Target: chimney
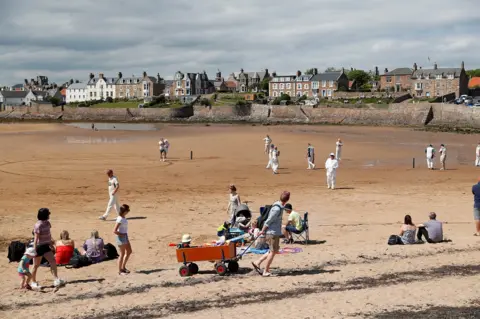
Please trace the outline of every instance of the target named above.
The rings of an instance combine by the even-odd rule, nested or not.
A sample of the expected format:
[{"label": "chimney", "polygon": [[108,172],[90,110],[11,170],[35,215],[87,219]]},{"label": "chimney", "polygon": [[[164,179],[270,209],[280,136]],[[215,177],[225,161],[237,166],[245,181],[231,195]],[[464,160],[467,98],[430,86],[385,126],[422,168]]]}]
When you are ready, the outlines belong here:
[{"label": "chimney", "polygon": [[434,70],[437,70],[438,68],[438,66],[436,62],[434,64]]},{"label": "chimney", "polygon": [[296,74],[297,76],[298,77],[302,75],[301,71],[299,69]]},{"label": "chimney", "polygon": [[354,68],[352,66],[350,71],[354,71]]},{"label": "chimney", "polygon": [[385,68],[384,73],[388,73],[388,68]]},{"label": "chimney", "polygon": [[318,70],[319,69],[315,68],[313,70],[313,75],[317,75],[318,74]]},{"label": "chimney", "polygon": [[379,70],[377,65],[375,68],[375,76],[379,76]]},{"label": "chimney", "polygon": [[90,73],[89,76],[90,79],[93,79],[94,78],[94,74],[92,73]]},{"label": "chimney", "polygon": [[417,71],[418,68],[416,63],[414,63],[413,67],[415,72],[416,71]]},{"label": "chimney", "polygon": [[276,77],[277,75],[276,71],[273,71],[272,76],[272,77]]},{"label": "chimney", "polygon": [[99,73],[99,78],[102,79],[104,78],[104,74],[103,73]]},{"label": "chimney", "polygon": [[266,68],[265,70],[265,74],[268,75],[269,75],[268,69]]}]

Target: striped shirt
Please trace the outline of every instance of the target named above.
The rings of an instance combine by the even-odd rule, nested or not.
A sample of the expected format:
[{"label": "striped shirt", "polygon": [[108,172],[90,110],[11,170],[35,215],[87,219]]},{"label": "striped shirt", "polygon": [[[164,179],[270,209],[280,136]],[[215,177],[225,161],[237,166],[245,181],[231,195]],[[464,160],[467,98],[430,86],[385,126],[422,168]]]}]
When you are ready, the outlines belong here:
[{"label": "striped shirt", "polygon": [[34,227],[34,233],[38,235],[38,245],[45,244],[50,244],[51,242],[51,233],[50,228],[51,230],[51,225],[49,221],[48,220],[46,221],[37,221],[37,222]]}]

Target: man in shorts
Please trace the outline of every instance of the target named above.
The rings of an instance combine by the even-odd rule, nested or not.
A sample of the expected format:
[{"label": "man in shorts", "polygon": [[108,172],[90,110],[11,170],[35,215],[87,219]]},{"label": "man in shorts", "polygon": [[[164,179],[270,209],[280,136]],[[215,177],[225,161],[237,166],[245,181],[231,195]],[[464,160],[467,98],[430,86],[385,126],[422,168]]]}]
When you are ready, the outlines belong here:
[{"label": "man in shorts", "polygon": [[286,204],[284,209],[287,214],[289,214],[287,223],[286,225],[282,227],[282,233],[284,234],[285,238],[284,244],[293,244],[293,240],[292,233],[299,234],[302,232],[303,227],[301,218],[299,213],[295,211],[294,212],[292,206],[289,202],[288,204]]},{"label": "man in shorts", "polygon": [[[252,262],[253,266],[258,273],[265,277],[271,276],[270,269],[272,263],[275,256],[279,251],[280,247],[280,237],[282,233],[282,214],[285,206],[290,198],[290,192],[286,191],[283,191],[280,197],[280,200],[274,203],[271,208],[267,218],[262,229],[258,235],[266,234],[266,239],[268,243],[269,247],[269,251],[265,254],[256,262]],[[266,266],[263,272],[260,267],[265,260],[266,262]]]}]

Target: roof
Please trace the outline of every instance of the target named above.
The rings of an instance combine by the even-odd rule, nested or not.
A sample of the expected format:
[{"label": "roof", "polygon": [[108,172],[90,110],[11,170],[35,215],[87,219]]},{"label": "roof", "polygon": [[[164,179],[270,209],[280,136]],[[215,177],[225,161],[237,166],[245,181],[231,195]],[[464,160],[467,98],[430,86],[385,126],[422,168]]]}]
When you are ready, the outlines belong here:
[{"label": "roof", "polygon": [[[103,77],[107,84],[115,84],[118,79],[118,77],[107,77],[105,76]],[[87,85],[94,85],[98,82],[99,78],[100,77],[95,77],[93,78],[88,80]]]},{"label": "roof", "polygon": [[225,81],[225,83],[228,89],[229,88],[236,88],[237,84],[236,81]]},{"label": "roof", "polygon": [[412,77],[418,78],[418,76],[435,76],[440,75],[444,76],[449,75],[454,75],[455,78],[458,78],[460,76],[462,69],[460,68],[439,68],[435,69],[418,69],[413,73]]},{"label": "roof", "polygon": [[403,75],[410,75],[413,73],[413,69],[409,68],[402,67],[404,68],[397,68],[384,74],[384,75],[388,76]]},{"label": "roof", "polygon": [[5,98],[25,98],[28,93],[27,91],[0,91],[1,95]]},{"label": "roof", "polygon": [[24,84],[16,84],[12,86],[12,89],[21,88],[25,87],[24,86]]},{"label": "roof", "polygon": [[327,72],[321,73],[314,75],[311,79],[311,81],[337,81],[340,77],[342,74],[342,72],[336,71],[334,72]]},{"label": "roof", "polygon": [[480,87],[480,77],[472,77],[469,82],[469,88],[471,88]]},{"label": "roof", "polygon": [[86,83],[74,83],[70,85],[66,88],[69,90],[78,89],[86,89],[87,85]]},{"label": "roof", "polygon": [[48,92],[46,91],[32,91],[32,93],[36,96],[44,96],[48,95]]},{"label": "roof", "polygon": [[[243,76],[248,76],[248,78],[258,78],[261,82],[266,76],[267,78],[267,70],[263,70],[259,72],[243,72]],[[235,78],[239,78],[241,74],[241,72],[234,72],[233,74]]]},{"label": "roof", "polygon": [[276,76],[272,78],[271,82],[280,82],[279,78],[289,78],[289,81],[294,81],[296,77],[296,75],[276,75]]}]

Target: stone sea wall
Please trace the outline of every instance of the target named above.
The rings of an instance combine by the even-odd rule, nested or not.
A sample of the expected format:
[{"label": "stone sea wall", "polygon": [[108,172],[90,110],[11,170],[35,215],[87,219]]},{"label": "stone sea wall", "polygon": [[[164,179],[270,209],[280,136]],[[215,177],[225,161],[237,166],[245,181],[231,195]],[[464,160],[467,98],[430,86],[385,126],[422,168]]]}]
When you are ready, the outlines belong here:
[{"label": "stone sea wall", "polygon": [[29,106],[6,107],[4,112],[0,112],[0,120],[4,121],[29,120],[68,121],[83,121],[152,122],[171,122],[175,121],[205,123],[236,123],[307,124],[364,125],[395,126],[440,126],[480,128],[480,110],[450,104],[410,103],[400,103],[390,105],[389,109],[341,108],[319,107],[291,105],[285,106],[254,105],[236,106],[224,106],[206,107],[202,106],[186,107],[172,109],[164,108],[139,109],[54,107],[50,105],[40,104]]}]

